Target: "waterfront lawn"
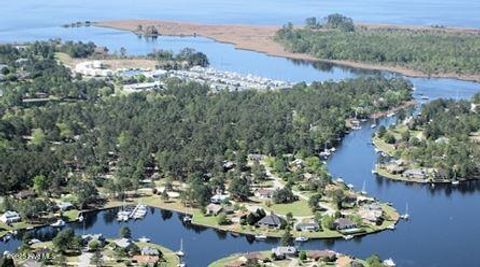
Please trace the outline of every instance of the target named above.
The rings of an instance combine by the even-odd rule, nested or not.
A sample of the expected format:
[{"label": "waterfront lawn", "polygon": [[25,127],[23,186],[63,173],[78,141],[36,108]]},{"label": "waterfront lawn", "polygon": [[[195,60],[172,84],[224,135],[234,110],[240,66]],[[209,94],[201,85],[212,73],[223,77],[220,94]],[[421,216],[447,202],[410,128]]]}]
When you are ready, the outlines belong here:
[{"label": "waterfront lawn", "polygon": [[[214,262],[209,264],[208,267],[223,267],[230,263],[234,261],[238,258],[242,256],[242,253],[237,253],[224,258],[218,260]],[[261,251],[260,253],[266,258],[270,258],[271,254],[271,252],[269,251]],[[280,261],[275,261],[275,266],[282,266],[276,264],[282,262]]]},{"label": "waterfront lawn", "polygon": [[376,148],[387,154],[391,156],[395,153],[395,149],[394,145],[390,144],[388,144],[381,139],[376,136],[374,136],[372,141]]}]

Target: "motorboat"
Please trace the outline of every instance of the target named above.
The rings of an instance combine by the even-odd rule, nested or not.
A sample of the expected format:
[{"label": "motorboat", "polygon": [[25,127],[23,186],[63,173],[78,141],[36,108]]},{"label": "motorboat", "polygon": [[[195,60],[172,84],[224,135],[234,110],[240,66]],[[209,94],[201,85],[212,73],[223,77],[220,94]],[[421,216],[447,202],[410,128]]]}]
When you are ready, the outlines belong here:
[{"label": "motorboat", "polygon": [[389,258],[383,261],[383,265],[389,267],[395,267],[396,265],[396,264],[393,260],[392,258]]},{"label": "motorboat", "polygon": [[305,242],[309,240],[308,237],[300,236],[301,237],[296,237],[295,240],[297,242]]},{"label": "motorboat", "polygon": [[51,227],[60,228],[60,227],[64,227],[66,223],[62,219],[58,219],[55,223],[50,224]]},{"label": "motorboat", "polygon": [[354,238],[354,236],[352,235],[347,235],[343,237],[345,240],[349,240]]},{"label": "motorboat", "polygon": [[138,204],[133,211],[133,213],[132,217],[135,219],[141,219],[145,217],[147,213],[147,207],[144,205]]},{"label": "motorboat", "polygon": [[258,235],[255,235],[255,239],[258,240],[263,240],[267,239],[267,236],[262,234]]},{"label": "motorboat", "polygon": [[144,236],[143,236],[137,240],[140,240],[138,241],[144,243],[148,243],[152,240],[151,239]]},{"label": "motorboat", "polygon": [[188,215],[185,215],[183,218],[183,222],[186,223],[191,223],[192,219],[192,216]]},{"label": "motorboat", "polygon": [[186,256],[185,255],[185,254],[183,250],[183,239],[181,239],[180,244],[180,248],[175,254],[180,257]]}]

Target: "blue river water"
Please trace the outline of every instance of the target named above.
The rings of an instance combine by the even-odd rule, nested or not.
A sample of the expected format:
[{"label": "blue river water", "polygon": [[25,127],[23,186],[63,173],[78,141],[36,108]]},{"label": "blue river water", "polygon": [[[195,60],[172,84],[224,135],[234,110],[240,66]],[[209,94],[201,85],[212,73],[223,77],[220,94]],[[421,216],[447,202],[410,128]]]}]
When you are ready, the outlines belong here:
[{"label": "blue river water", "polygon": [[[291,82],[337,80],[352,78],[362,75],[394,74],[340,67],[334,65],[295,61],[237,49],[228,44],[222,44],[206,38],[190,38],[160,37],[155,40],[145,40],[127,32],[92,27],[86,28],[66,29],[58,26],[72,21],[132,18],[150,18],[182,20],[212,23],[234,23],[279,24],[287,21],[302,22],[304,17],[313,15],[321,16],[334,12],[339,12],[353,17],[359,21],[410,24],[440,24],[457,26],[480,27],[480,1],[454,0],[435,1],[423,0],[335,1],[290,1],[280,0],[250,1],[222,1],[218,0],[198,1],[187,0],[171,1],[139,0],[134,6],[131,1],[77,1],[53,0],[43,3],[32,0],[2,3],[0,21],[0,42],[19,42],[57,38],[72,40],[92,41],[100,45],[105,45],[113,52],[125,47],[129,54],[138,55],[146,54],[154,49],[168,49],[176,51],[185,47],[192,47],[207,54],[212,66],[219,69],[259,75]],[[359,189],[366,180],[366,190],[372,195],[384,201],[391,201],[401,212],[408,201],[412,219],[408,222],[401,222],[395,231],[388,231],[348,241],[311,241],[302,246],[309,248],[329,248],[362,257],[377,253],[384,258],[391,257],[401,266],[479,266],[480,256],[476,251],[480,229],[476,224],[480,217],[477,213],[480,201],[480,184],[472,182],[455,187],[419,185],[396,182],[373,176],[371,172],[377,156],[370,142],[373,130],[368,127],[347,135],[334,155],[328,162],[329,169],[334,176],[340,176]],[[155,242],[176,250],[182,237],[187,255],[186,259],[188,266],[207,266],[209,262],[232,253],[272,248],[277,241],[255,242],[243,236],[237,237],[210,229],[182,225],[179,214],[152,208],[144,220],[126,223],[132,228],[135,237],[148,236]],[[468,98],[480,90],[478,83],[448,79],[409,78],[417,89],[416,96],[421,93],[433,99],[441,97],[452,98]],[[116,236],[121,225],[114,220],[115,210],[95,212],[88,216],[85,225],[74,223],[68,226],[76,229],[78,233],[103,233],[108,236]],[[0,251],[14,250],[21,242],[13,238],[9,243],[0,243]],[[47,239],[54,233],[50,227],[35,230],[42,239]],[[396,118],[382,119],[381,124],[391,124]]]}]

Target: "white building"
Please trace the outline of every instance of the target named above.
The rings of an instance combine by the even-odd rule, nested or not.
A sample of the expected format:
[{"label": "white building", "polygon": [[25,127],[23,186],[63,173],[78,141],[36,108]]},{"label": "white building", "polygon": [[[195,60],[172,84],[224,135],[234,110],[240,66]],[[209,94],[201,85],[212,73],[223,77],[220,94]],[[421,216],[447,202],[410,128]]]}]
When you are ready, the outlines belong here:
[{"label": "white building", "polygon": [[12,223],[21,221],[21,217],[20,216],[17,212],[13,211],[7,211],[1,216],[0,217],[0,221],[2,221],[4,223]]}]

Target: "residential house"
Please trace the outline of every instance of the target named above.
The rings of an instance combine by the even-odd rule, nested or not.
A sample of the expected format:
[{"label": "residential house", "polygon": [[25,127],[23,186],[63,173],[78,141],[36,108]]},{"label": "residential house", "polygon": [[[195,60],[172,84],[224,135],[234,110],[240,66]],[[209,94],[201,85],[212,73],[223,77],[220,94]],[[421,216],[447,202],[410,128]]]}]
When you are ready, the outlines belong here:
[{"label": "residential house", "polygon": [[132,240],[128,238],[121,238],[113,241],[116,246],[125,249],[127,249],[134,244]]},{"label": "residential house", "polygon": [[344,230],[357,228],[357,224],[349,219],[345,218],[339,218],[335,220],[333,224],[336,230]]},{"label": "residential house", "polygon": [[277,260],[281,259],[285,259],[287,257],[296,256],[298,253],[297,249],[295,247],[291,246],[280,246],[275,248],[274,249],[273,247],[272,252]]},{"label": "residential house", "polygon": [[0,221],[1,221],[8,224],[21,221],[21,217],[20,216],[17,212],[13,211],[6,211],[5,213],[0,216]]},{"label": "residential house", "polygon": [[307,258],[312,260],[315,261],[320,261],[318,260],[324,261],[331,262],[335,261],[337,257],[337,253],[335,251],[329,250],[309,250],[311,251],[307,251]]},{"label": "residential house", "polygon": [[405,167],[399,165],[394,163],[389,164],[385,165],[385,170],[390,173],[393,174],[401,174],[405,171]]},{"label": "residential house", "polygon": [[273,189],[266,189],[263,188],[256,190],[254,194],[257,198],[262,199],[271,199],[273,197],[274,191]]},{"label": "residential house", "polygon": [[61,211],[66,211],[73,208],[75,206],[72,203],[68,202],[60,202],[56,204],[57,208]]},{"label": "residential house", "polygon": [[136,255],[132,257],[132,261],[135,263],[136,263],[141,266],[156,266],[160,260],[161,259],[157,256],[141,255]]},{"label": "residential house", "polygon": [[160,251],[157,249],[150,247],[145,247],[141,249],[141,255],[152,256],[160,256]]},{"label": "residential house", "polygon": [[425,179],[427,178],[427,174],[425,170],[421,169],[409,169],[405,171],[402,176],[411,178],[416,179]]},{"label": "residential house", "polygon": [[260,226],[271,228],[275,228],[278,229],[284,224],[285,220],[279,216],[272,213],[271,215],[267,215],[257,222],[257,225]]},{"label": "residential house", "polygon": [[221,212],[222,208],[222,206],[217,204],[212,203],[208,205],[207,204],[206,211],[206,215],[211,215],[215,216],[219,214]]},{"label": "residential house", "polygon": [[320,228],[319,224],[313,220],[309,220],[311,221],[304,222],[300,222],[294,226],[297,231],[311,232],[315,232],[319,230]]},{"label": "residential house", "polygon": [[381,206],[375,203],[371,204],[363,205],[359,208],[358,214],[364,221],[372,223],[378,224],[383,222],[383,210]]}]

